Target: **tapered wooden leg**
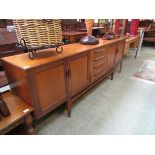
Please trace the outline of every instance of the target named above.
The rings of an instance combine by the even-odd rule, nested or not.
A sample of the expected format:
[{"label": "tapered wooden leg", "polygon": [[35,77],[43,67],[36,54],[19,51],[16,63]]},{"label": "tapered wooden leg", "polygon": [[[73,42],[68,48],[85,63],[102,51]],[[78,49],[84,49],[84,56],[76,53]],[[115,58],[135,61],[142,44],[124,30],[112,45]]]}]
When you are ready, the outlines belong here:
[{"label": "tapered wooden leg", "polygon": [[123,72],[122,71],[122,67],[123,61],[121,61],[120,64],[120,68],[119,73]]},{"label": "tapered wooden leg", "polygon": [[111,80],[113,80],[113,77],[114,73],[112,73],[111,76]]},{"label": "tapered wooden leg", "polygon": [[67,110],[68,117],[71,117],[71,107],[72,103],[69,101],[66,102]]},{"label": "tapered wooden leg", "polygon": [[135,58],[137,58],[138,51],[138,47],[136,50]]},{"label": "tapered wooden leg", "polygon": [[28,130],[28,134],[33,134],[34,133],[34,129],[32,123],[33,125],[33,120],[31,114],[29,112],[25,117],[25,124]]}]

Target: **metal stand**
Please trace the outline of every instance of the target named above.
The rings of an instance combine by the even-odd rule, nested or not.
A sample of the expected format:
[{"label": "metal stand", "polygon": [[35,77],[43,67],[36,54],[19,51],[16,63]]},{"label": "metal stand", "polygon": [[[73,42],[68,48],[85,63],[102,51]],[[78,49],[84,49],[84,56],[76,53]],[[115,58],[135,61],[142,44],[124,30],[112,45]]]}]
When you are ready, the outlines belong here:
[{"label": "metal stand", "polygon": [[37,58],[37,50],[40,50],[50,48],[56,48],[56,52],[58,53],[62,53],[63,49],[62,44],[58,44],[46,46],[38,47],[27,47],[25,40],[22,38],[19,43],[18,45],[17,43],[17,46],[23,48],[26,54],[27,52],[29,54],[29,58],[33,60],[33,59]]}]

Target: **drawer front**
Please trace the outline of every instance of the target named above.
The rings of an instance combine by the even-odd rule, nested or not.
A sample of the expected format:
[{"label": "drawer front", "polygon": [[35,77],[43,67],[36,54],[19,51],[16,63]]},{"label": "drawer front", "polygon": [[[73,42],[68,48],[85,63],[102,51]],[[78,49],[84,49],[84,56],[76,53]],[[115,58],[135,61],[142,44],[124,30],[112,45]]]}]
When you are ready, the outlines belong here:
[{"label": "drawer front", "polygon": [[93,67],[95,68],[101,66],[99,65],[105,64],[105,56],[104,56],[99,59],[93,61]]},{"label": "drawer front", "polygon": [[96,60],[100,59],[101,58],[104,56],[105,56],[105,48],[100,48],[102,49],[99,49],[95,51],[94,52],[93,59]]},{"label": "drawer front", "polygon": [[103,76],[106,72],[106,70],[103,70],[103,71],[96,75],[94,75],[94,81],[97,80]]},{"label": "drawer front", "polygon": [[93,79],[96,80],[103,76],[106,72],[106,48],[104,47],[105,48],[100,48],[95,50],[94,52],[93,50]]},{"label": "drawer front", "polygon": [[104,71],[105,71],[106,67],[105,69],[105,63],[104,63],[99,66],[94,68],[94,75],[96,75]]}]

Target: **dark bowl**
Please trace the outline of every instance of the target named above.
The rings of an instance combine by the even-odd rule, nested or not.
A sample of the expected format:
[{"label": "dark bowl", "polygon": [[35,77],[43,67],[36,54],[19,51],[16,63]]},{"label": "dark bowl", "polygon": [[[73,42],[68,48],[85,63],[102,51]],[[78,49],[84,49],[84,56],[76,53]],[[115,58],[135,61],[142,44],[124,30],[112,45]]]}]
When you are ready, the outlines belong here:
[{"label": "dark bowl", "polygon": [[99,41],[96,37],[92,36],[84,36],[80,41],[81,44],[86,45],[92,45],[100,43],[99,42]]}]

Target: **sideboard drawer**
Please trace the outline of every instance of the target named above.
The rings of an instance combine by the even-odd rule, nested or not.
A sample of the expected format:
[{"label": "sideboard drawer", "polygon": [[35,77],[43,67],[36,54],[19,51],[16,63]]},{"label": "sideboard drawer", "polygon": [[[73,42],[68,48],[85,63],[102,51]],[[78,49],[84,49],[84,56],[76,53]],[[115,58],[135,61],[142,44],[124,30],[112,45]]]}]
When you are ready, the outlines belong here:
[{"label": "sideboard drawer", "polygon": [[94,60],[96,60],[103,57],[105,54],[105,48],[100,48],[102,49],[99,49],[95,51],[94,50],[94,55],[93,56]]},{"label": "sideboard drawer", "polygon": [[99,66],[95,68],[94,69],[94,75],[96,75],[102,72],[106,69],[105,64],[104,62],[103,64],[102,64]]},{"label": "sideboard drawer", "polygon": [[99,66],[103,64],[105,64],[105,56],[103,56],[103,57],[97,60],[94,60],[93,62],[93,66],[94,68]]},{"label": "sideboard drawer", "polygon": [[106,72],[106,70],[103,70],[103,71],[99,73],[96,75],[95,74],[93,78],[94,80],[95,81],[102,77]]}]

